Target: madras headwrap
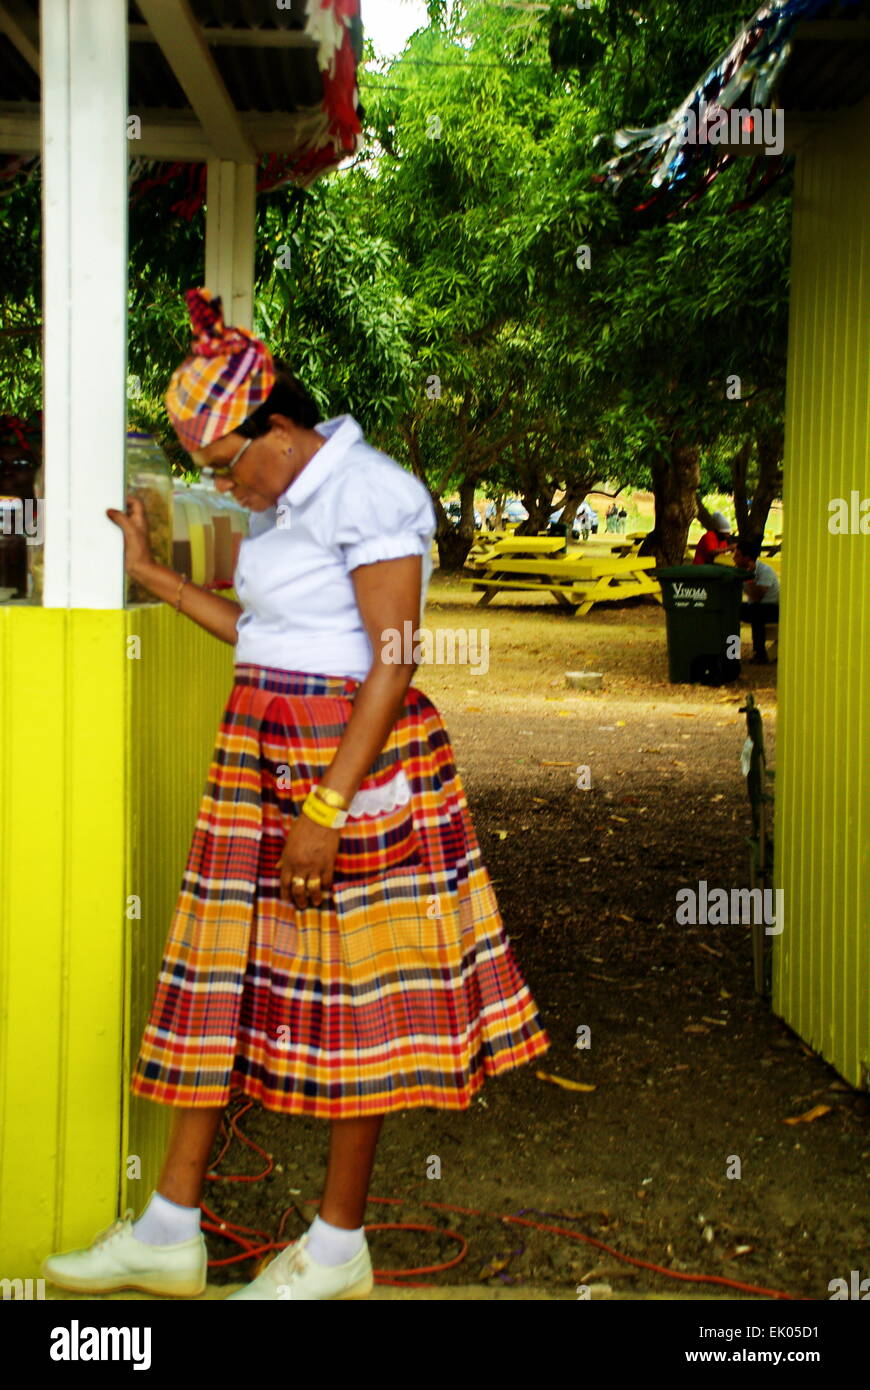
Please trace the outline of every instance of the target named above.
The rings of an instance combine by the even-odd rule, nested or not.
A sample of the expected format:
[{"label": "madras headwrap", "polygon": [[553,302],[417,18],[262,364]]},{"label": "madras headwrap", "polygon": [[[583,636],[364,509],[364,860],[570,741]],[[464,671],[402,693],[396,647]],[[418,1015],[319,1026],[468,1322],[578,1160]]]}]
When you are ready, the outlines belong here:
[{"label": "madras headwrap", "polygon": [[225,327],[221,299],[202,288],[189,290],[184,294],[195,333],[191,354],[173,374],[165,399],[166,408],[180,442],[188,452],[203,448],[233,431],[266,400],[275,381],[275,371],[271,354],[265,344],[243,329]]}]

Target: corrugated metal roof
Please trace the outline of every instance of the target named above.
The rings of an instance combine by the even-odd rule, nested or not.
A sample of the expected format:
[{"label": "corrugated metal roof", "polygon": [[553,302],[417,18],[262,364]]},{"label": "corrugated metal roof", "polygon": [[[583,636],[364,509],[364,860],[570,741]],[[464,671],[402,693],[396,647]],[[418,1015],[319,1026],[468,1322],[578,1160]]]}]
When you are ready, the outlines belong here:
[{"label": "corrugated metal roof", "polygon": [[[791,53],[778,92],[779,103],[787,111],[826,111],[855,105],[870,93],[870,0],[865,0],[844,12],[835,0],[825,11],[796,29]],[[823,37],[829,33],[837,33],[837,38]]]},{"label": "corrugated metal roof", "polygon": [[[317,104],[323,99],[322,83],[314,46],[280,46],[268,41],[284,31],[303,32],[306,16],[304,0],[293,0],[291,9],[278,9],[275,0],[190,0],[191,8],[207,39],[220,37],[221,41],[209,43],[210,50],[236,108],[241,112],[290,112]],[[188,111],[190,106],[158,44],[143,37],[147,26],[134,0],[128,0],[128,22],[134,28],[129,49],[129,105],[132,112],[151,110]],[[0,34],[0,101],[6,104],[39,102],[40,95],[39,79],[6,37]],[[39,0],[23,0],[21,8],[29,18],[35,40],[39,31]],[[362,53],[362,25],[356,20],[350,29],[357,58]],[[267,42],[260,47],[250,38],[261,33]],[[246,42],[232,44],[232,34],[245,35]]]},{"label": "corrugated metal roof", "polygon": [[40,81],[38,76],[4,34],[0,34],[0,101],[5,102],[21,101],[31,103],[40,101]]}]

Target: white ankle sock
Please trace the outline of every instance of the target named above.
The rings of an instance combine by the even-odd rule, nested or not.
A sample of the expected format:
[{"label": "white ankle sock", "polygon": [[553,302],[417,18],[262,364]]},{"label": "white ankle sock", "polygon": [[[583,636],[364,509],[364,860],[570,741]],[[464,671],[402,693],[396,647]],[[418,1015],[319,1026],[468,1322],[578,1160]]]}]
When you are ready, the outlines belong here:
[{"label": "white ankle sock", "polygon": [[165,1198],[155,1190],[142,1216],[133,1224],[132,1230],[136,1239],[151,1245],[173,1245],[192,1239],[200,1233],[200,1209],[181,1206]]},{"label": "white ankle sock", "polygon": [[352,1230],[338,1227],[323,1221],[318,1214],[310,1225],[307,1248],[313,1260],[322,1265],[334,1266],[348,1262],[361,1250],[365,1239],[364,1227]]}]

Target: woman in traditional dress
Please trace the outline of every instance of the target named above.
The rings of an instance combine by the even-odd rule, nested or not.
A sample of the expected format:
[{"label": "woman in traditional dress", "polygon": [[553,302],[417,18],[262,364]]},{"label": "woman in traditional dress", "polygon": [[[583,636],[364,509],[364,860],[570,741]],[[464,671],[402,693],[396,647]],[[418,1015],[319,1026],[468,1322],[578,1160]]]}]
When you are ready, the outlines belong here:
[{"label": "woman in traditional dress", "polygon": [[126,570],[147,590],[235,649],[235,680],[222,721],[150,1013],[132,1080],[133,1094],[178,1108],[158,1186],[137,1221],[130,1211],[86,1248],[49,1257],[44,1276],[71,1291],[107,1292],[122,1287],[194,1297],[205,1289],[207,1255],[199,1221],[204,1177],[223,1110],[233,1092],[254,1098],[270,1111],[331,1121],[328,1167],[318,1214],[308,1229],[232,1299],[307,1300],[367,1297],[374,1282],[363,1220],[371,1170],[384,1115],[416,1106],[466,1110],[486,1079],[537,1058],[550,1044],[512,954],[471,822],[447,732],[432,702],[411,684],[415,667],[404,636],[419,624],[430,574],[434,516],[427,489],[394,461],[368,444],[350,414],[321,422],[314,402],[265,345],[243,330],[224,328],[219,300],[198,289],[186,294],[196,334],[192,353],[173,376],[165,401],[177,435],[192,459],[253,514],[235,574],[237,604],[152,561],[143,509],[135,499],[107,514],[124,532]]}]

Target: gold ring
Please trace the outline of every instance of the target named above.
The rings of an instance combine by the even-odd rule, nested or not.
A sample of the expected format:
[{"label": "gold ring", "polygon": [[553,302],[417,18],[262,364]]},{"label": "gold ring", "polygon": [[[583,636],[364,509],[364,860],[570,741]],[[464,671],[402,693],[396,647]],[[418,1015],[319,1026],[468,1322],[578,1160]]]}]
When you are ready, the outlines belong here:
[{"label": "gold ring", "polygon": [[291,880],[291,885],[296,886],[301,885],[302,887],[306,887],[306,881],[304,877],[300,876],[294,876]]},{"label": "gold ring", "polygon": [[319,888],[321,884],[321,880],[320,876],[312,876],[307,882],[307,887],[315,887]]}]

